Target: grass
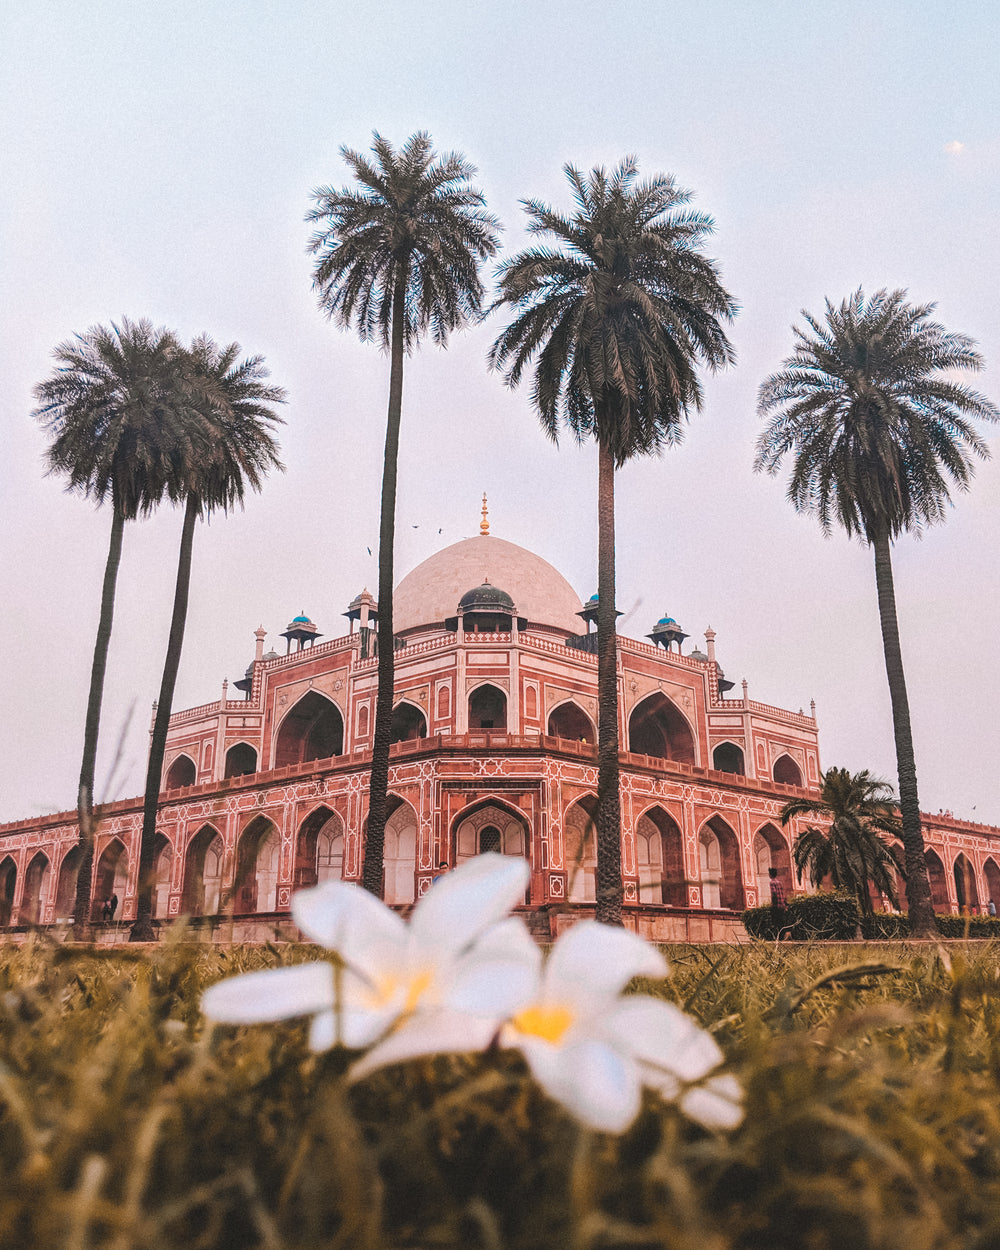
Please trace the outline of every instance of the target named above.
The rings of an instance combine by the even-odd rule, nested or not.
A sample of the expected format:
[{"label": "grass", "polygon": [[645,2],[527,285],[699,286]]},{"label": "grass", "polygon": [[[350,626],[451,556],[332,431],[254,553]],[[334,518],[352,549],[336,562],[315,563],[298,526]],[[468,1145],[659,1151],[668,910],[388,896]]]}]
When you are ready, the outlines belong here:
[{"label": "grass", "polygon": [[746,1123],[733,1134],[709,1134],[651,1095],[635,1125],[619,1139],[587,1132],[541,1094],[516,1055],[446,1056],[385,1070],[350,1088],[342,1080],[346,1056],[309,1054],[303,1025],[209,1028],[197,1011],[200,989],[223,975],[315,957],[314,947],[208,949],[174,940],[152,954],[65,948],[41,942],[0,948],[0,1248],[9,1250],[258,1250],[422,1248],[601,1250],[665,1247],[671,1250],[821,1250],[849,1247],[994,1250],[1000,1237],[1000,945],[982,942],[938,948],[903,945],[686,947],[670,948],[671,978],[639,987],[679,1002],[713,1031],[748,1091]]}]

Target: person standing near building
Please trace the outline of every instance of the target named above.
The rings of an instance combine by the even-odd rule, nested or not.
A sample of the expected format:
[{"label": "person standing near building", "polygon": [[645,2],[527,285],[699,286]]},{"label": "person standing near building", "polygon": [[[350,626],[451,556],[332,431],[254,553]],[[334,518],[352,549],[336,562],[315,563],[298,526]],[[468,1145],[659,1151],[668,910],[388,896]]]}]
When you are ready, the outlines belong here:
[{"label": "person standing near building", "polygon": [[771,905],[775,920],[778,938],[787,926],[788,922],[787,903],[787,897],[784,885],[779,878],[778,871],[774,866],[768,869]]}]

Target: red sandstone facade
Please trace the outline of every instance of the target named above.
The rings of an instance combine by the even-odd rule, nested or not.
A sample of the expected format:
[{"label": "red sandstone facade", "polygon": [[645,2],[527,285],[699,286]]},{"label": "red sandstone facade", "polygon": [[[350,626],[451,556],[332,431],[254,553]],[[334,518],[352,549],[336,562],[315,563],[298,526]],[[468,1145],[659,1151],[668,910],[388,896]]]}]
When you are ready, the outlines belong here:
[{"label": "red sandstone facade", "polygon": [[[390,768],[391,813],[386,832],[385,900],[405,906],[426,891],[439,867],[489,849],[527,856],[533,872],[525,904],[539,933],[554,935],[566,919],[593,912],[592,816],[596,793],[596,661],[583,626],[592,612],[553,568],[526,550],[485,534],[447,548],[414,570],[397,588],[396,721]],[[285,630],[288,654],[264,653],[264,630],[257,632],[257,654],[242,683],[246,699],[223,699],[178,713],[171,720],[157,838],[155,916],[164,921],[191,914],[206,928],[249,939],[295,933],[287,914],[293,889],[333,877],[360,879],[378,663],[372,655],[374,602],[364,593],[348,609],[350,633],[323,643],[313,622],[300,616]],[[781,829],[778,812],[790,796],[818,787],[820,763],[815,717],[739,697],[729,698],[709,630],[707,653],[679,651],[686,634],[666,617],[652,631],[650,643],[619,637],[624,902],[629,924],[656,940],[714,940],[741,934],[739,911],[768,900],[767,874],[773,864],[792,889],[789,847],[797,828]],[[56,924],[70,915],[75,893],[77,832],[74,812],[0,825],[0,925]],[[925,823],[935,905],[942,911],[1000,899],[1000,830],[939,816]],[[95,857],[93,917],[114,892],[120,900],[119,921],[134,917],[141,798],[102,807]]]}]

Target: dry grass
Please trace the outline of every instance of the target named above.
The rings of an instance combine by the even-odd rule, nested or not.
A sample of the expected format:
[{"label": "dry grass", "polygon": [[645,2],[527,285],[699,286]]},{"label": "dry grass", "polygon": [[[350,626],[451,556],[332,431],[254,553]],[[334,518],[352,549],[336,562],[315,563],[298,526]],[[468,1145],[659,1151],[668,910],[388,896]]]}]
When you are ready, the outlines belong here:
[{"label": "dry grass", "polygon": [[212,950],[175,941],[152,955],[74,950],[41,944],[0,948],[0,1246],[5,1250],[172,1250],[433,1247],[594,1250],[665,1247],[671,1250],[1000,1247],[1000,947],[984,943],[938,950],[903,946],[672,948],[670,980],[642,986],[683,1004],[715,1033],[747,1089],[747,1122],[734,1134],[711,1136],[651,1097],[634,1127],[619,1140],[583,1131],[536,1089],[516,1055],[445,1057],[386,1070],[348,1090],[342,1082],[344,1055],[310,1056],[301,1026],[208,1029],[197,1011],[200,989],[223,974],[315,956],[306,948]]}]

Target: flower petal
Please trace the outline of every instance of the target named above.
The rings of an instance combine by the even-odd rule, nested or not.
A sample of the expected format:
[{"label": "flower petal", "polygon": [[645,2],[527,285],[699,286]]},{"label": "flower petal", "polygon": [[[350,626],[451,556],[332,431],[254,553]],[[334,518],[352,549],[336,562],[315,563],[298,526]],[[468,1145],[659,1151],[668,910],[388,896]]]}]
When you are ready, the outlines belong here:
[{"label": "flower petal", "polygon": [[485,929],[502,919],[522,899],[530,878],[529,865],[524,858],[486,853],[473,857],[443,877],[420,899],[411,917],[410,930],[414,943],[426,951],[433,951],[445,957],[459,953]]},{"label": "flower petal", "polygon": [[694,1020],[674,1004],[646,996],[637,995],[622,999],[604,1019],[602,1025],[615,1044],[645,1063],[663,1069],[684,1082],[698,1080],[717,1066],[723,1059],[723,1053],[711,1035]]},{"label": "flower petal", "polygon": [[729,1129],[737,1127],[742,1121],[744,1114],[742,1099],[743,1092],[738,1080],[730,1074],[720,1074],[685,1092],[679,1103],[680,1108],[690,1117],[710,1129]]},{"label": "flower petal", "polygon": [[447,1007],[460,1011],[492,1017],[498,1024],[527,1005],[538,996],[538,974],[534,968],[521,961],[474,957],[470,956],[460,960],[443,991],[442,998]]},{"label": "flower petal", "polygon": [[202,996],[201,1009],[208,1018],[224,1023],[247,1024],[278,1020],[311,1014],[332,1008],[334,1004],[334,968],[326,960],[312,963],[249,973],[224,980],[208,988]]},{"label": "flower petal", "polygon": [[557,1046],[522,1035],[518,1043],[535,1078],[545,1091],[568,1110],[582,1123],[598,1131],[616,1133],[624,1131],[637,1115],[641,1102],[641,1087],[638,1069],[632,1061],[604,1042],[583,1038],[569,1045]]},{"label": "flower petal", "polygon": [[632,932],[591,921],[581,921],[559,937],[547,961],[544,976],[544,993],[547,1000],[573,1003],[585,1011],[601,1010],[600,1001],[616,997],[633,977],[639,975],[661,977],[667,974],[666,960],[654,947]]},{"label": "flower petal", "polygon": [[292,917],[297,925],[315,942],[338,953],[345,962],[363,975],[376,975],[384,969],[395,970],[403,956],[407,942],[406,922],[369,892],[351,883],[333,881],[294,893],[291,902]]},{"label": "flower petal", "polygon": [[369,1051],[350,1069],[349,1080],[358,1080],[381,1067],[415,1058],[434,1054],[457,1053],[483,1050],[488,1046],[496,1032],[496,1022],[487,1018],[471,1016],[465,1013],[442,1010],[417,1012]]},{"label": "flower petal", "polygon": [[337,1044],[337,1016],[333,1010],[316,1013],[311,1022],[309,1034],[309,1046],[312,1051],[319,1053],[330,1049]]}]

